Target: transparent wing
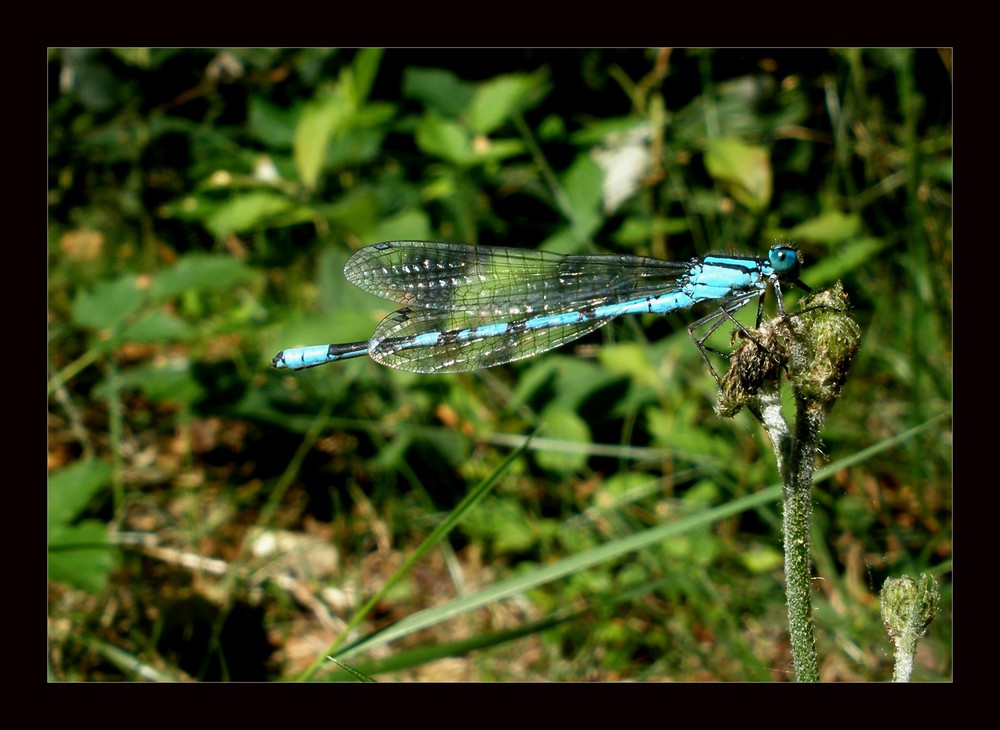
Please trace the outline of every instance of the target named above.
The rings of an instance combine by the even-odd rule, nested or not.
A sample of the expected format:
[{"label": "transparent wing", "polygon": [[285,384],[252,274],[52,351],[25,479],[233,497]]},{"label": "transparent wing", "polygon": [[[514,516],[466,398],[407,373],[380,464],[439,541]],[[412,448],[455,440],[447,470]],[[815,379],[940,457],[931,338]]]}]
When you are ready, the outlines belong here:
[{"label": "transparent wing", "polygon": [[532,356],[574,340],[606,324],[610,319],[589,319],[572,321],[556,326],[519,330],[517,323],[501,324],[478,313],[441,310],[404,308],[386,317],[377,328],[369,344],[368,354],[377,362],[398,369],[421,373],[440,373],[459,372],[491,367]]},{"label": "transparent wing", "polygon": [[561,255],[543,251],[434,242],[394,241],[364,248],[355,253],[345,265],[345,277],[359,288],[388,300],[423,308],[470,312],[506,319],[651,296],[676,289],[680,278],[688,271],[690,265],[642,257],[615,255]]}]

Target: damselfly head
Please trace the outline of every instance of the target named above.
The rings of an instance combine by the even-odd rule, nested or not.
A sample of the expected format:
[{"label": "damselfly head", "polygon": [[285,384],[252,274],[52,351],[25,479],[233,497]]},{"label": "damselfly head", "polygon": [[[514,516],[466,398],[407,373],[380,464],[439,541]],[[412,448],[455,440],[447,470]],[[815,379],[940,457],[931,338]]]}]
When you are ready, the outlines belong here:
[{"label": "damselfly head", "polygon": [[774,271],[774,275],[784,283],[794,285],[807,292],[812,290],[798,278],[799,270],[802,260],[802,256],[795,245],[789,242],[779,242],[772,246],[769,252],[768,259]]},{"label": "damselfly head", "polygon": [[802,261],[800,253],[794,245],[790,243],[777,243],[770,248],[768,259],[776,274],[782,277],[788,277],[795,276]]}]

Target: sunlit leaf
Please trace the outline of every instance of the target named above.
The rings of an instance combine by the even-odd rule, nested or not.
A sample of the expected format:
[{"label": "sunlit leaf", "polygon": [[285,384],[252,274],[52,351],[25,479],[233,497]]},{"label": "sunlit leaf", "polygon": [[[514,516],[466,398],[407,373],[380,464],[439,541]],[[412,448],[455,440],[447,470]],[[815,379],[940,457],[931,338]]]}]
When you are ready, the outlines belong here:
[{"label": "sunlit leaf", "polygon": [[708,172],[716,179],[725,184],[734,198],[755,212],[764,211],[770,204],[773,185],[773,174],[769,153],[764,147],[747,144],[735,138],[722,138],[711,141],[705,155],[705,162]]},{"label": "sunlit leaf", "polygon": [[[550,471],[561,473],[569,473],[581,470],[589,458],[585,447],[593,440],[589,426],[576,412],[565,409],[554,407],[544,409],[541,415],[542,433],[545,438],[566,442],[567,448],[559,451],[539,450],[534,457],[540,466]],[[585,448],[573,449],[572,444],[578,444]]]},{"label": "sunlit leaf", "polygon": [[544,81],[546,74],[541,72],[532,75],[514,74],[499,76],[479,86],[476,91],[468,110],[469,125],[475,133],[488,135],[507,121],[513,114],[522,112],[537,104],[544,96]]},{"label": "sunlit leaf", "polygon": [[363,48],[358,51],[351,65],[352,75],[351,91],[355,107],[360,108],[367,99],[370,93],[379,69],[380,64],[384,54],[384,49],[378,48]]},{"label": "sunlit leaf", "polygon": [[837,210],[831,210],[823,213],[819,216],[801,223],[790,230],[789,235],[792,241],[799,242],[813,241],[834,242],[854,237],[858,234],[861,228],[861,217],[855,213],[847,214]]},{"label": "sunlit leaf", "polygon": [[887,244],[883,239],[863,237],[852,240],[847,244],[838,246],[835,255],[820,256],[816,261],[807,261],[808,267],[806,277],[810,286],[817,287],[832,283],[858,269],[877,256],[886,248]]},{"label": "sunlit leaf", "polygon": [[455,118],[466,109],[476,92],[473,84],[463,81],[454,73],[445,69],[408,67],[404,73],[402,90],[404,95],[421,101],[430,109],[444,116]]},{"label": "sunlit leaf", "polygon": [[122,341],[150,343],[180,341],[190,336],[192,329],[188,323],[176,316],[166,311],[154,311],[148,316],[141,318],[124,329],[120,336]]},{"label": "sunlit leaf", "polygon": [[135,275],[125,275],[117,279],[100,283],[91,289],[80,292],[73,301],[72,312],[74,322],[82,327],[103,330],[113,330],[122,324],[148,301],[148,293],[143,289],[142,279]]},{"label": "sunlit leaf", "polygon": [[602,205],[604,175],[595,161],[588,155],[580,155],[562,177],[562,182],[567,198],[568,210],[563,211],[573,224],[573,232],[583,241],[587,241],[603,220]]},{"label": "sunlit leaf", "polygon": [[107,529],[104,524],[94,521],[86,521],[78,525],[57,527],[50,531],[48,545],[48,576],[50,580],[69,585],[94,593],[104,588],[111,572],[120,562],[120,556],[117,548],[108,542]]},{"label": "sunlit leaf", "polygon": [[[277,193],[268,191],[254,191],[250,192],[235,194],[222,205],[210,211],[205,220],[205,226],[216,238],[235,233],[241,233],[259,228],[278,219],[285,218],[302,209],[294,201]],[[306,210],[299,216],[301,220],[308,220],[309,214]]]},{"label": "sunlit leaf", "polygon": [[151,294],[158,299],[167,299],[188,291],[215,291],[229,289],[248,280],[253,274],[251,269],[244,263],[229,256],[206,254],[188,254],[179,259],[175,265],[161,273],[154,279],[151,289]]},{"label": "sunlit leaf", "polygon": [[462,165],[469,164],[473,159],[472,139],[469,133],[462,125],[445,119],[434,114],[428,114],[422,118],[417,129],[415,138],[417,145],[426,153]]},{"label": "sunlit leaf", "polygon": [[55,525],[66,523],[79,515],[101,490],[108,486],[112,472],[112,464],[95,460],[88,460],[74,463],[49,476],[47,505],[48,522],[50,529]]},{"label": "sunlit leaf", "polygon": [[308,190],[315,189],[325,162],[328,147],[335,133],[342,129],[354,108],[346,96],[342,94],[333,94],[310,101],[304,106],[294,136],[294,158],[297,171],[302,182]]}]

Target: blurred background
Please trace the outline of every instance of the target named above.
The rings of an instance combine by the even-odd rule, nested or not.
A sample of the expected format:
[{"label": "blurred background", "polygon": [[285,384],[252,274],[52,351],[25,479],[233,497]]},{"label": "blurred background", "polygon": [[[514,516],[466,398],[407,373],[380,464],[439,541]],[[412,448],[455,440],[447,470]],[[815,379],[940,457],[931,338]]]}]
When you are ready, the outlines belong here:
[{"label": "blurred background", "polygon": [[[917,654],[914,680],[951,679],[952,79],[949,49],[631,50],[51,49],[49,53],[48,421],[49,677],[55,680],[358,680],[324,656],[334,649],[345,665],[377,680],[563,680],[786,681],[793,678],[784,604],[778,477],[767,436],[750,414],[716,415],[717,387],[685,329],[711,308],[620,320],[558,350],[487,371],[415,376],[361,358],[296,373],[271,368],[273,354],[285,347],[364,340],[395,306],[350,286],[341,270],[352,251],[387,239],[434,240],[684,260],[716,250],[762,255],[774,241],[793,241],[804,255],[803,280],[816,290],[842,281],[864,338],[842,395],[828,416],[815,488],[814,607],[823,680],[889,680],[893,653],[879,616],[878,593],[886,578],[930,573],[942,588],[941,608]],[[423,554],[417,550],[434,529],[460,516],[457,527]],[[732,328],[722,327],[717,347],[727,349]],[[454,512],[477,489],[479,503]]]}]

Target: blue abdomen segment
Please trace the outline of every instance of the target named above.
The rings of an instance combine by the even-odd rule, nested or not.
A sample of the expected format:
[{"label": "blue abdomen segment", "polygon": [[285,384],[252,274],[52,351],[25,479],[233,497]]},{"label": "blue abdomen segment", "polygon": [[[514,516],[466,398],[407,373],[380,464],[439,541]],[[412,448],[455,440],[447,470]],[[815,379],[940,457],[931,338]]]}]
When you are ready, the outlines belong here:
[{"label": "blue abdomen segment", "polygon": [[345,344],[331,344],[285,349],[276,354],[272,360],[272,365],[276,368],[298,370],[309,368],[339,360],[367,355],[369,343],[367,341]]}]

